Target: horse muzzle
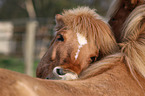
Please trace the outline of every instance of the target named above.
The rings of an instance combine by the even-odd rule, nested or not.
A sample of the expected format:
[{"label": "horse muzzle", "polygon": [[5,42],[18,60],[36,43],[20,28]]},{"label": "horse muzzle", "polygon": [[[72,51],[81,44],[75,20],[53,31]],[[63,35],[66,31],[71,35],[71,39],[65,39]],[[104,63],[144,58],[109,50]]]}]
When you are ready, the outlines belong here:
[{"label": "horse muzzle", "polygon": [[78,75],[77,74],[73,72],[68,69],[63,69],[62,67],[58,66],[54,68],[52,74],[53,72],[54,78],[54,79],[61,80],[71,80],[78,79]]}]

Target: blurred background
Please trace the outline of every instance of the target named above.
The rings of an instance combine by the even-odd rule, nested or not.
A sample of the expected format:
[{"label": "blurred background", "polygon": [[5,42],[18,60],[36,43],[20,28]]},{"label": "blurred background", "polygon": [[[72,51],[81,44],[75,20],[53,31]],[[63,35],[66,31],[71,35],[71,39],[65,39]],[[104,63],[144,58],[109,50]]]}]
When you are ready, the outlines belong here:
[{"label": "blurred background", "polygon": [[35,74],[37,65],[42,57],[46,51],[48,47],[50,42],[54,35],[53,30],[53,28],[55,24],[55,14],[59,14],[64,10],[62,9],[67,9],[74,8],[78,6],[88,6],[91,8],[95,8],[100,15],[105,16],[108,9],[110,5],[113,0],[0,0],[0,68],[4,68],[15,71],[27,74],[35,77]]}]

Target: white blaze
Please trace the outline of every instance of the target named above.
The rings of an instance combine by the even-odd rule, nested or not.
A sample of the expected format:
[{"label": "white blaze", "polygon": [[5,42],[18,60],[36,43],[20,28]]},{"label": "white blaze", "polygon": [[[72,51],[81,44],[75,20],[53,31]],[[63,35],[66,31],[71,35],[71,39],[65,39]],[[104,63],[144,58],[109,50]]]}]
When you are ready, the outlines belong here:
[{"label": "white blaze", "polygon": [[87,44],[87,41],[85,37],[79,33],[77,33],[77,37],[79,44],[78,49],[75,56],[75,61],[77,59],[81,48],[83,47],[83,45]]}]

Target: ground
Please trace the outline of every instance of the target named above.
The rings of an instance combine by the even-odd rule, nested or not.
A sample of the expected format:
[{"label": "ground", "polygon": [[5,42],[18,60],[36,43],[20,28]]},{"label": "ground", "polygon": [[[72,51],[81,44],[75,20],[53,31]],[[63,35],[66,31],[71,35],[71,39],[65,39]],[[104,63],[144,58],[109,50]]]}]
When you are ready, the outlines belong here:
[{"label": "ground", "polygon": [[[24,73],[24,60],[23,59],[19,57],[5,56],[0,56],[0,68],[3,68],[18,72],[23,73]],[[34,64],[34,68],[33,71],[34,69],[33,73],[34,73],[33,75],[35,78],[36,74],[35,76],[37,64],[39,63],[39,60],[35,60]]]}]

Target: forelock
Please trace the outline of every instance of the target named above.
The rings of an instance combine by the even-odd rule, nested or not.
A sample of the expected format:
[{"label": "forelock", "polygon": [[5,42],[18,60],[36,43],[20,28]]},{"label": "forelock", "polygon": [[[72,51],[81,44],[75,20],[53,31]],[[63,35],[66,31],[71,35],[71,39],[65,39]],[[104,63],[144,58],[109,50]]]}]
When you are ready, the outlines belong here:
[{"label": "forelock", "polygon": [[95,9],[91,9],[88,7],[79,7],[75,9],[65,10],[64,11],[62,14],[63,16],[63,20],[66,26],[70,29],[77,33],[79,33],[83,35],[88,38],[89,36],[90,35],[94,35],[96,29],[95,28],[96,23],[95,20],[97,19],[101,19],[101,15],[100,17],[95,11]]},{"label": "forelock", "polygon": [[[62,14],[63,18],[62,18],[64,23],[66,27],[67,28],[71,30],[76,33],[80,33],[82,35],[86,38],[90,45],[96,45],[97,49],[102,51],[102,54],[108,54],[112,53],[118,50],[116,41],[115,40],[111,30],[110,29],[109,25],[95,12],[95,9],[91,9],[88,7],[79,7],[75,9],[65,10],[64,11]],[[113,51],[114,49],[115,51]]]}]

